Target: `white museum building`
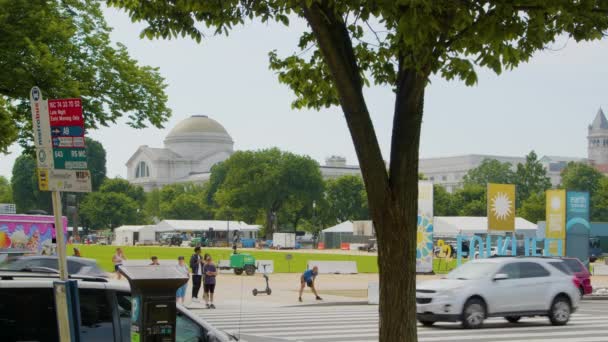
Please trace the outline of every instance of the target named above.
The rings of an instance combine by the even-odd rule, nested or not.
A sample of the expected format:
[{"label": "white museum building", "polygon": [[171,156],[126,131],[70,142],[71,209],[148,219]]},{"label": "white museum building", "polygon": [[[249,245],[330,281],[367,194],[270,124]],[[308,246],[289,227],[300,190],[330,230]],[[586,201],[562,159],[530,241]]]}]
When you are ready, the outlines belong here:
[{"label": "white museum building", "polygon": [[[205,115],[193,115],[177,124],[169,133],[164,140],[164,148],[156,148],[145,145],[139,147],[127,162],[127,178],[129,182],[142,186],[146,192],[169,184],[186,182],[203,183],[209,179],[212,166],[229,158],[233,152],[234,141],[225,128],[218,122]],[[345,158],[338,156],[331,156],[326,159],[326,164],[320,167],[323,178],[333,178],[348,174],[359,175],[361,170],[355,165],[347,165]]]},{"label": "white museum building", "polygon": [[189,182],[202,183],[209,179],[211,167],[217,163],[226,160],[233,152],[234,141],[223,126],[216,121],[204,115],[194,115],[177,124],[169,133],[164,140],[164,148],[153,148],[146,145],[139,147],[126,164],[128,169],[128,174],[127,178],[130,182],[142,186],[146,192],[169,184],[183,182]]}]

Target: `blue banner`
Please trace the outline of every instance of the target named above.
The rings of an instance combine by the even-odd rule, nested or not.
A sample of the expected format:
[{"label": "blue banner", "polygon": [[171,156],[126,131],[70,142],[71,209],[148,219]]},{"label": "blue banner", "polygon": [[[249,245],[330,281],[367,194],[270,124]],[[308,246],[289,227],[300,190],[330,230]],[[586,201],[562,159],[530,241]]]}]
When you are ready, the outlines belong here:
[{"label": "blue banner", "polygon": [[589,219],[590,213],[590,197],[588,192],[584,192],[568,191],[566,197],[567,206],[566,207],[566,255],[569,257],[575,257],[585,263],[588,263],[589,257],[589,247],[590,225]]}]

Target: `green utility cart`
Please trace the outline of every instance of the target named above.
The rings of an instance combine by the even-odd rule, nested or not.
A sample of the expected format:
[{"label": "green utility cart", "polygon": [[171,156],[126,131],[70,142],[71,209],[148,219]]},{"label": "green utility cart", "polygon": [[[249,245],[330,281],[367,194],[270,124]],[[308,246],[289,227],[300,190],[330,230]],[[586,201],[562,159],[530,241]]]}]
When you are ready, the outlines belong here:
[{"label": "green utility cart", "polygon": [[244,270],[246,274],[250,276],[255,274],[256,268],[256,261],[254,256],[247,254],[238,253],[230,255],[230,266],[234,271],[235,275],[241,275]]}]

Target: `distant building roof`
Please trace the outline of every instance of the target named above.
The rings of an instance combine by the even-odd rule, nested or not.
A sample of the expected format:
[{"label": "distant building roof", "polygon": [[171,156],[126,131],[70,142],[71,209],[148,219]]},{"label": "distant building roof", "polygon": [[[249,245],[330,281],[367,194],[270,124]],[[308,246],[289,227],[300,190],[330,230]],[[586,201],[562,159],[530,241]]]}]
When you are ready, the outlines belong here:
[{"label": "distant building roof", "polygon": [[341,223],[323,230],[322,232],[325,233],[353,233],[354,231],[354,225],[352,221],[345,221]]},{"label": "distant building roof", "polygon": [[602,109],[600,108],[597,113],[595,118],[589,128],[592,130],[595,130],[608,129],[608,121],[605,116]]},{"label": "distant building roof", "polygon": [[[488,232],[487,217],[473,217],[469,216],[449,217],[442,217],[438,216],[434,218],[434,230],[433,234],[437,236],[448,237],[453,237],[460,235],[485,234]],[[516,231],[523,233],[530,232],[527,234],[536,236],[537,225],[520,217],[516,217],[515,222]]]},{"label": "distant building roof", "polygon": [[231,221],[215,220],[164,220],[155,225],[156,230],[169,231],[209,231],[211,227],[215,231],[239,230],[242,231],[257,231],[261,228],[259,225],[250,225],[241,221]]}]

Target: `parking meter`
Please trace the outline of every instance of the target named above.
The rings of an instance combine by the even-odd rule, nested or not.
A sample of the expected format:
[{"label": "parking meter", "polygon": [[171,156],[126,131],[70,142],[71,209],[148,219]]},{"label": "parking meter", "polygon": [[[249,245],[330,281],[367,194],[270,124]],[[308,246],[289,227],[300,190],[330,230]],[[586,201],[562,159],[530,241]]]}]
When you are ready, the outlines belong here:
[{"label": "parking meter", "polygon": [[188,276],[179,271],[175,266],[122,266],[118,269],[129,281],[132,295],[131,320],[131,342],[175,342],[175,335],[177,310],[176,305],[176,290],[188,281]]}]

